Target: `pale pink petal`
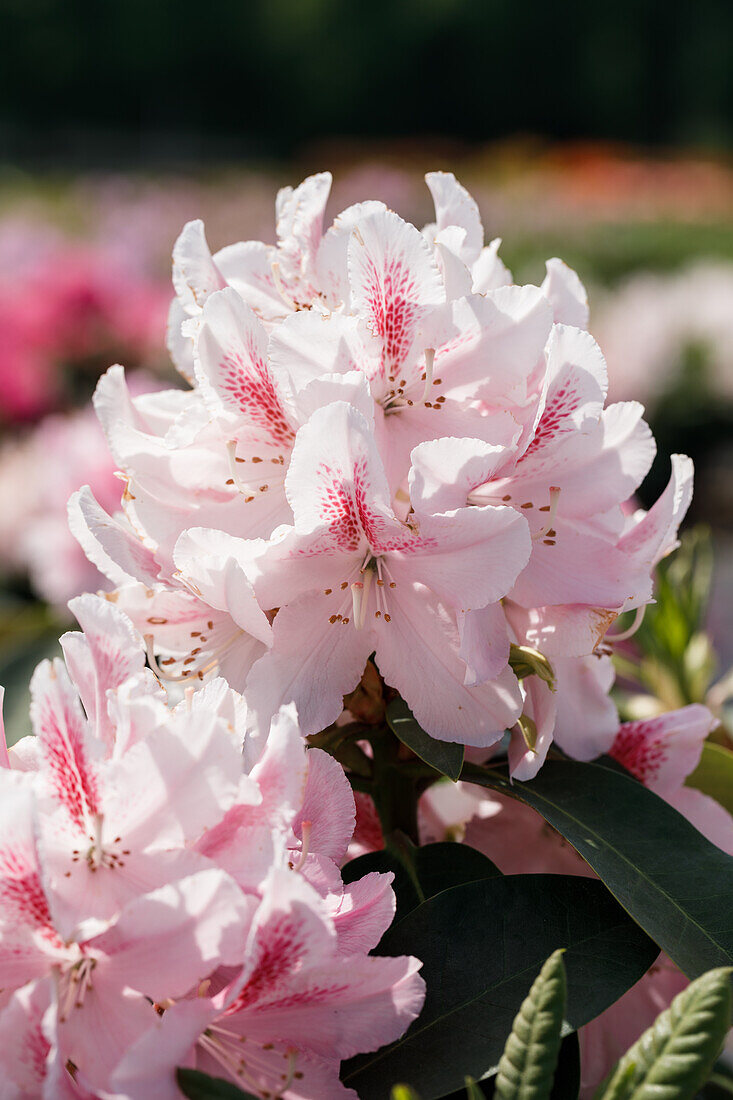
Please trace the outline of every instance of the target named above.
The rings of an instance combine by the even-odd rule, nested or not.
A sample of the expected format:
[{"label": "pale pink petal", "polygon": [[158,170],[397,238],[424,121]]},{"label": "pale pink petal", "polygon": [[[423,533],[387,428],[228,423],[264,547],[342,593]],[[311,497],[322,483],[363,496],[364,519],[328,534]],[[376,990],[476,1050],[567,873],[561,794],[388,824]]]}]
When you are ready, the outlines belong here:
[{"label": "pale pink petal", "polygon": [[529,530],[523,516],[511,508],[466,508],[444,513],[419,516],[420,541],[403,551],[397,549],[389,555],[389,573],[399,585],[412,579],[424,584],[459,610],[483,607],[502,598],[512,586],[518,574],[529,561],[532,545]]},{"label": "pale pink petal", "polygon": [[436,257],[440,268],[446,292],[446,296],[449,301],[471,294],[472,290],[472,274],[461,257],[465,252],[466,231],[455,226],[449,226],[438,233],[435,238]]},{"label": "pale pink petal", "polygon": [[143,640],[127,617],[110,602],[102,598],[88,594],[70,601],[69,607],[77,619],[84,633],[67,633],[60,639],[67,666],[78,690],[87,716],[94,728],[96,735],[111,749],[114,742],[114,729],[107,712],[107,692],[115,690],[125,681],[141,672],[145,666],[145,656]]},{"label": "pale pink petal", "polygon": [[452,318],[457,333],[436,350],[433,374],[443,382],[442,391],[456,398],[482,399],[492,404],[504,404],[511,410],[510,398],[524,401],[527,384],[541,358],[551,329],[552,317],[547,301],[537,287],[502,287],[485,296],[473,295],[452,304]]},{"label": "pale pink petal", "polygon": [[69,528],[93,564],[116,585],[128,583],[132,578],[151,585],[157,582],[159,570],[152,553],[134,533],[131,529],[106,513],[97,502],[89,487],[85,486],[69,499]]},{"label": "pale pink petal", "polygon": [[302,841],[304,850],[328,857],[336,863],[342,862],[353,833],[355,822],[355,807],[351,787],[341,765],[332,757],[321,750],[313,748],[307,752],[308,778],[302,805],[292,824],[295,835]]},{"label": "pale pink petal", "polygon": [[472,269],[473,279],[473,292],[477,294],[484,294],[495,289],[512,284],[513,276],[498,255],[498,250],[502,242],[501,238],[495,238],[486,246],[482,250]]},{"label": "pale pink petal", "polygon": [[456,179],[452,173],[442,172],[431,172],[426,174],[425,179],[434,201],[435,206],[437,231],[439,232],[450,226],[456,226],[465,230],[465,238],[463,251],[460,257],[467,265],[477,260],[483,246],[484,234],[478,206],[470,194]]},{"label": "pale pink petal", "polygon": [[267,357],[267,335],[261,322],[233,289],[229,288],[210,296],[204,307],[201,326],[197,340],[197,376],[203,385],[211,387],[224,406],[244,418],[249,433],[269,444],[290,451],[296,431]]},{"label": "pale pink petal", "polygon": [[333,914],[340,952],[345,955],[356,955],[368,952],[375,948],[393,920],[396,905],[394,892],[392,888],[393,875],[373,872],[350,884],[345,886],[337,909]]},{"label": "pale pink petal", "polygon": [[[106,967],[98,964],[94,971],[94,981],[87,991],[81,1008],[72,1007],[67,1016],[59,1018],[57,1030],[59,1081],[61,1068],[69,1061],[78,1068],[79,1077],[92,1092],[92,1097],[106,1089],[110,1074],[126,1047],[135,1042],[149,1027],[154,1010],[144,996],[124,990],[122,982],[111,980]],[[86,1100],[85,1092],[80,1094]]]},{"label": "pale pink petal", "polygon": [[694,704],[645,720],[624,723],[619,728],[610,751],[611,755],[647,786],[666,798],[676,791],[698,764],[705,739],[715,724],[715,720],[707,708],[698,704]]},{"label": "pale pink petal", "polygon": [[546,276],[541,288],[551,305],[556,323],[573,326],[580,329],[587,329],[589,318],[588,298],[586,290],[575,271],[558,258],[552,258],[546,262]]},{"label": "pale pink petal", "polygon": [[438,439],[422,443],[412,451],[409,484],[411,502],[416,511],[446,512],[464,506],[472,490],[491,480],[506,460],[507,450],[512,447],[519,433],[519,427],[509,413],[499,412],[487,418],[491,423],[490,434],[496,437],[493,443],[467,437]]},{"label": "pale pink petal", "polygon": [[44,771],[54,795],[75,827],[86,832],[89,823],[101,810],[100,800],[101,792],[97,762],[92,758],[86,721],[77,696],[62,661],[43,661],[35,670],[31,683],[31,718],[33,729],[41,744]]},{"label": "pale pink petal", "polygon": [[386,212],[385,204],[371,200],[350,207],[340,213],[321,241],[317,259],[318,279],[323,291],[324,297],[330,306],[337,308],[343,304],[349,310],[351,302],[351,295],[347,262],[348,248],[354,227],[360,224],[366,217],[379,212]]},{"label": "pale pink petal", "polygon": [[277,217],[278,255],[281,277],[297,305],[309,305],[313,295],[313,281],[315,274],[315,265],[320,245],[325,208],[330,190],[332,178],[330,173],[323,172],[306,178],[297,188],[286,187],[279,191],[276,204]]},{"label": "pale pink petal", "polygon": [[511,600],[504,600],[503,605],[506,616],[519,641],[539,650],[551,659],[555,657],[582,657],[593,653],[616,618],[617,612],[586,605],[560,605],[530,608],[523,607]]},{"label": "pale pink petal", "polygon": [[173,281],[176,293],[185,312],[190,315],[201,310],[209,295],[225,286],[225,281],[213,260],[205,237],[203,221],[195,220],[186,224],[173,248]]},{"label": "pale pink petal", "polygon": [[25,985],[13,994],[0,1014],[0,1048],[2,1052],[2,1068],[6,1083],[9,1078],[19,1090],[18,1097],[39,1097],[43,1087],[51,1046],[43,1027],[44,1019],[53,1001],[53,980],[48,978]]},{"label": "pale pink petal", "polygon": [[351,371],[364,369],[368,358],[360,333],[358,318],[340,313],[327,315],[311,310],[293,313],[270,334],[268,353],[272,366],[289,375],[296,385],[300,387],[327,374],[343,374]]},{"label": "pale pink petal", "polygon": [[549,537],[535,540],[529,565],[520,576],[510,594],[512,600],[526,607],[566,604],[581,604],[620,609],[628,599],[648,600],[651,594],[651,584],[648,572],[608,541],[580,531],[569,521],[555,520],[557,531]]},{"label": "pale pink petal", "polygon": [[355,630],[350,624],[352,599],[340,591],[330,596],[306,597],[280,609],[273,623],[273,648],[254,664],[247,682],[247,697],[252,723],[267,723],[283,704],[293,701],[296,705],[303,736],[318,732],[337,719],[342,709],[342,699],[359,681],[368,657],[375,645],[371,630]]},{"label": "pale pink petal", "polygon": [[553,739],[557,710],[555,695],[547,684],[535,676],[530,676],[522,683],[525,694],[523,713],[533,721],[536,729],[536,740],[532,749],[521,732],[516,726],[512,732],[508,753],[509,767],[512,779],[526,781],[534,777],[544,762]]},{"label": "pale pink petal", "polygon": [[257,602],[254,591],[245,571],[248,563],[246,542],[222,532],[203,528],[191,528],[178,538],[174,552],[174,559],[177,567],[197,594],[209,605],[219,610],[229,610],[236,625],[266,646],[271,642],[271,628],[267,618]]},{"label": "pale pink petal", "polygon": [[460,656],[466,665],[465,684],[471,686],[489,681],[500,675],[506,667],[510,650],[510,641],[507,623],[502,604],[494,603],[483,608],[459,613],[457,621],[460,634]]},{"label": "pale pink petal", "polygon": [[516,679],[508,670],[489,684],[473,687],[464,686],[466,667],[458,655],[460,642],[455,619],[428,590],[419,585],[394,589],[389,596],[391,622],[382,622],[377,632],[376,661],[387,683],[398,690],[411,708],[418,722],[431,735],[440,739],[487,747],[502,738],[505,729],[512,726],[521,712],[521,697]]},{"label": "pale pink petal", "polygon": [[677,546],[677,530],[687,511],[692,497],[693,463],[687,456],[674,454],[671,458],[672,473],[666,489],[653,506],[620,540],[619,546],[636,559],[650,566],[655,564]]},{"label": "pale pink petal", "polygon": [[295,517],[296,529],[304,532],[326,527],[333,550],[355,554],[366,539],[375,547],[387,542],[405,537],[392,511],[389,489],[370,425],[360,412],[343,402],[335,402],[328,407],[318,410],[298,434],[286,480],[286,492]]},{"label": "pale pink petal", "polygon": [[607,373],[605,361],[597,344],[588,333],[563,325],[555,325],[548,343],[545,388],[540,414],[531,439],[522,460],[524,474],[542,469],[548,461],[548,453],[569,434],[576,433],[590,420],[596,420],[600,417],[607,388]]},{"label": "pale pink petal", "polygon": [[273,263],[276,258],[276,249],[257,241],[235,243],[220,250],[214,256],[216,265],[228,284],[233,288],[253,311],[266,322],[273,322],[281,319],[289,313],[291,307],[286,304],[275,283],[273,272]]},{"label": "pale pink petal", "polygon": [[107,956],[104,965],[105,984],[131,987],[158,1001],[181,997],[203,980],[219,965],[234,965],[243,959],[250,918],[250,907],[247,900],[231,878],[218,869],[212,868],[161,888],[129,904],[122,912],[112,927],[93,940],[90,945]]},{"label": "pale pink petal", "polygon": [[610,658],[593,655],[581,658],[552,658],[557,685],[557,715],[554,739],[563,751],[576,760],[589,761],[609,751],[619,726],[618,716],[615,705],[608,695],[615,674]]},{"label": "pale pink petal", "polygon": [[360,221],[352,234],[348,251],[349,274],[352,293],[352,306],[365,320],[370,332],[380,341],[382,350],[381,374],[386,378],[402,368],[403,363],[435,344],[434,309],[445,302],[445,292],[438,269],[429,247],[419,231],[389,210],[369,215]]},{"label": "pale pink petal", "polygon": [[[159,848],[172,848],[198,839],[205,830],[215,825],[237,796],[241,765],[239,747],[222,719],[213,714],[182,711],[172,716],[167,726],[134,745],[121,758],[104,764],[103,775],[106,786],[105,809],[105,830],[110,833],[110,841],[118,832],[123,838],[125,847],[140,848],[152,845]],[[141,785],[139,776],[146,776],[145,783]]]}]

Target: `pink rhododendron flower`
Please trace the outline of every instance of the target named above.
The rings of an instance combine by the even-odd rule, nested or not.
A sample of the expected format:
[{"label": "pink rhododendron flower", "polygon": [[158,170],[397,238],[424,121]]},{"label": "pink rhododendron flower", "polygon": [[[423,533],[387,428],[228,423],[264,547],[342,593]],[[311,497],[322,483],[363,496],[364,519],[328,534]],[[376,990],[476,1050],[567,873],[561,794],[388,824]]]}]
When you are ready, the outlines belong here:
[{"label": "pink rhododendron flower", "polygon": [[[0,1057],[11,1095],[80,1097],[178,1095],[175,1068],[196,1058],[263,1094],[304,1098],[349,1094],[338,1082],[340,1059],[397,1038],[420,1010],[424,992],[417,959],[368,956],[395,915],[390,875],[373,874],[344,886],[338,868],[353,833],[355,813],[350,787],[339,763],[315,749],[307,752],[292,712],[279,713],[269,730],[252,729],[243,700],[219,679],[171,709],[153,673],[146,667],[144,642],[125,615],[105,598],[87,595],[71,602],[83,630],[61,638],[66,661],[42,662],[33,678],[31,715],[35,736],[22,739],[0,759],[0,1034],[17,1036]],[[250,1047],[244,1078],[232,1056],[232,1039],[241,1031]]]},{"label": "pink rhododendron flower", "polygon": [[[573,271],[551,259],[542,287],[515,286],[484,234],[475,202],[451,175],[434,172],[427,178],[436,206],[436,223],[420,232],[376,201],[351,206],[322,231],[330,177],[323,173],[278,196],[277,246],[248,241],[210,255],[201,223],[188,223],[174,249],[173,344],[192,390],[131,399],[117,367],[100,382],[95,403],[116,460],[127,478],[123,518],[114,522],[84,493],[72,504],[72,527],[90,556],[118,588],[117,599],[149,639],[161,676],[200,682],[218,671],[244,693],[255,724],[267,724],[283,702],[295,701],[304,731],[316,732],[337,718],[343,694],[353,689],[372,650],[386,683],[400,690],[427,731],[435,736],[487,746],[514,726],[510,760],[513,775],[528,779],[540,766],[560,724],[566,752],[586,760],[606,748],[616,720],[603,687],[593,687],[606,631],[621,611],[642,608],[651,598],[653,565],[672,548],[689,500],[692,474],[690,460],[675,456],[670,486],[647,515],[630,511],[628,504],[654,458],[654,442],[635,402],[605,407],[607,380],[602,352],[589,334],[586,293]],[[536,648],[550,659],[556,683],[518,682],[507,665],[512,642]],[[583,682],[598,701],[593,721],[574,725],[566,720]]]}]

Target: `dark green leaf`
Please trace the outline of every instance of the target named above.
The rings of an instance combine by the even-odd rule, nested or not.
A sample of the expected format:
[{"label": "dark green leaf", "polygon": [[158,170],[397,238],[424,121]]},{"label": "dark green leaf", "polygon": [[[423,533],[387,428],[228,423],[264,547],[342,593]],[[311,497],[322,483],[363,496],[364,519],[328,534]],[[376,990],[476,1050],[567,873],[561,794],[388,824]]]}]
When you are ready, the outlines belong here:
[{"label": "dark green leaf", "polygon": [[731,1011],[730,968],[718,968],[703,975],[675,997],[670,1006],[623,1056],[607,1084],[597,1091],[598,1100],[652,1100],[657,1097],[667,1096],[676,1100],[691,1100],[707,1079],[730,1026]]},{"label": "dark green leaf", "polygon": [[566,995],[566,981],[562,949],[558,949],[545,962],[515,1018],[498,1067],[495,1086],[496,1100],[549,1100],[560,1047]]},{"label": "dark green leaf", "polygon": [[231,1082],[221,1078],[214,1078],[195,1070],[180,1068],[176,1072],[177,1083],[183,1095],[191,1100],[259,1100],[253,1094],[243,1091]]},{"label": "dark green leaf", "polygon": [[365,1100],[383,1100],[385,1083],[408,1079],[426,1100],[433,1100],[462,1087],[466,1073],[478,1080],[496,1067],[513,1020],[540,966],[554,949],[564,947],[568,986],[566,1029],[578,1028],[609,1006],[645,973],[657,955],[657,948],[617,904],[600,882],[579,877],[552,875],[523,875],[475,881],[440,893],[417,907],[388,931],[379,947],[379,954],[414,954],[424,962],[422,973],[428,986],[424,1011],[402,1039],[376,1053],[356,1057],[343,1065],[342,1079]]},{"label": "dark green leaf", "polygon": [[400,698],[395,698],[387,706],[386,716],[388,724],[400,741],[408,747],[428,765],[455,781],[460,776],[464,755],[464,747],[460,744],[442,741],[433,738],[425,732],[415,719],[406,703]]},{"label": "dark green leaf", "polygon": [[547,762],[531,782],[510,784],[499,772],[467,766],[464,778],[515,796],[534,808],[579,852],[630,914],[688,976],[694,977],[714,966],[733,964],[733,922],[728,918],[733,906],[733,859],[711,844],[683,817],[666,802],[632,778],[599,762],[590,764],[564,760]]},{"label": "dark green leaf", "polygon": [[391,872],[395,875],[394,886],[397,902],[396,920],[400,919],[425,900],[444,890],[466,882],[499,876],[501,872],[489,859],[468,845],[449,842],[442,842],[418,847],[406,845],[398,850],[385,850],[360,856],[346,864],[341,871],[344,882],[352,882],[371,872]]}]

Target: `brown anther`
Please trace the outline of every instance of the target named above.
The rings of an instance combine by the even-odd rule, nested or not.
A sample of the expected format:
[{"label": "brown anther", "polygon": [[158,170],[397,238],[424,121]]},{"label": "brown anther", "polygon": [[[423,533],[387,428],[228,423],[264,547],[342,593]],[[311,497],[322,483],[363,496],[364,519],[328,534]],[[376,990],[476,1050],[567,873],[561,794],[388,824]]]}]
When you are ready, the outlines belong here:
[{"label": "brown anther", "polygon": [[521,509],[529,509],[533,508],[533,502],[527,502],[520,505]]},{"label": "brown anther", "polygon": [[385,613],[384,618],[385,622],[390,622],[391,620],[391,616],[387,613]]},{"label": "brown anther", "polygon": [[330,588],[328,588],[324,590],[324,595],[329,595],[332,593],[332,589]]}]

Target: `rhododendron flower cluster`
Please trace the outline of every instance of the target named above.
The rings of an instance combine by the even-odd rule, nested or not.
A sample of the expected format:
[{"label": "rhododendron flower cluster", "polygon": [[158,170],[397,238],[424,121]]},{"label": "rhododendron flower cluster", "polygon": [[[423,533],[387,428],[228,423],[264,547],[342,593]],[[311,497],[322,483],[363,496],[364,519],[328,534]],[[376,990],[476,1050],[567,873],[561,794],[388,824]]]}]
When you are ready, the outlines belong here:
[{"label": "rhododendron flower cluster", "polygon": [[416,959],[376,959],[367,955],[391,921],[395,905],[388,875],[373,874],[344,887],[338,868],[354,827],[354,800],[340,765],[319,750],[306,751],[292,713],[284,709],[260,736],[243,733],[242,701],[219,679],[172,709],[145,662],[143,641],[122,613],[98,596],[83,596],[71,603],[85,633],[70,632],[61,639],[66,661],[42,662],[31,683],[33,733],[3,754],[0,847],[0,942],[2,1065],[16,1096],[178,1096],[173,1072],[179,1064],[210,1068],[259,1094],[292,1098],[354,1095],[338,1083],[339,1059],[396,1038],[419,1011],[424,994]]},{"label": "rhododendron flower cluster", "polygon": [[[437,1100],[499,1065],[495,1015],[518,1010],[538,962],[536,943],[568,950],[568,1020],[581,1032],[583,1100],[650,1016],[691,974],[733,959],[719,915],[733,895],[733,823],[722,803],[689,786],[715,719],[697,704],[641,722],[621,722],[611,693],[614,645],[635,631],[653,594],[654,566],[673,549],[693,491],[691,461],[673,454],[669,484],[648,512],[633,501],[654,457],[654,441],[635,401],[607,405],[604,355],[587,330],[587,296],[576,274],[553,258],[541,286],[515,285],[466,190],[449,173],[428,174],[436,221],[420,231],[379,202],[359,203],[324,223],[331,178],[325,172],[277,195],[277,243],[239,242],[211,255],[200,221],[187,224],[175,247],[167,345],[187,387],[139,394],[115,365],[100,380],[94,400],[122,496],[84,485],[68,501],[70,530],[109,588],[69,602],[83,630],[61,638],[64,660],[43,661],[31,682],[33,734],[0,751],[0,1091],[10,1099],[154,1100],[219,1093],[215,1077],[259,1100],[310,1100],[386,1096],[400,1080]],[[478,935],[485,968],[468,965]],[[718,893],[701,913],[708,878]],[[669,832],[679,873],[663,848]]]},{"label": "rhododendron flower cluster", "polygon": [[[314,734],[339,718],[343,696],[357,685],[371,653],[386,683],[401,693],[423,728],[434,737],[486,749],[514,728],[510,759],[514,776],[527,779],[542,765],[563,708],[580,705],[575,686],[589,681],[583,705],[591,698],[609,628],[621,611],[642,609],[652,596],[652,567],[673,545],[691,494],[690,460],[675,455],[669,487],[648,514],[627,506],[655,456],[652,437],[636,402],[604,406],[607,380],[603,354],[587,331],[586,295],[574,271],[551,259],[542,287],[513,285],[495,241],[486,245],[476,204],[451,174],[431,173],[427,179],[436,207],[436,222],[420,231],[376,201],[349,207],[323,232],[330,177],[325,172],[277,196],[277,246],[246,241],[210,255],[201,222],[187,224],[174,250],[174,298],[169,321],[169,347],[191,389],[133,398],[118,367],[100,381],[95,403],[115,459],[127,479],[123,521],[110,519],[86,489],[71,502],[71,526],[92,560],[118,588],[118,599],[149,642],[164,677],[194,684],[219,671],[246,696],[251,721],[267,725],[282,704],[295,703],[304,735]],[[570,755],[587,760],[609,746],[617,725],[604,694],[581,727],[566,722],[560,745]],[[511,644],[537,649],[551,661],[554,682],[519,680],[510,665]]]}]

